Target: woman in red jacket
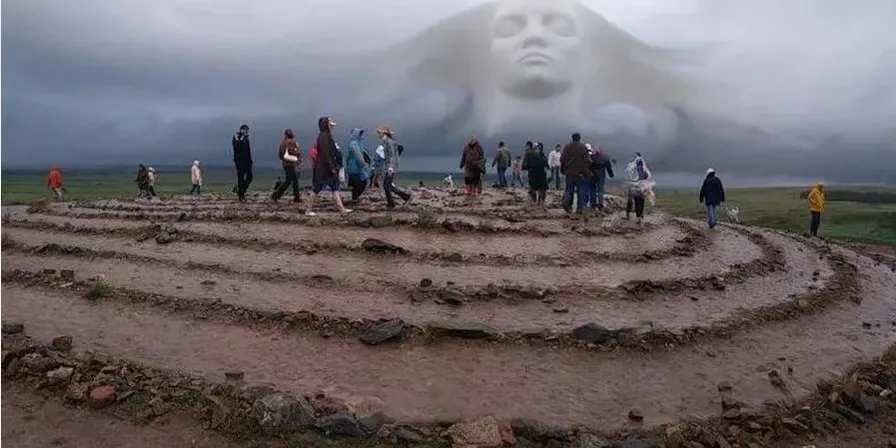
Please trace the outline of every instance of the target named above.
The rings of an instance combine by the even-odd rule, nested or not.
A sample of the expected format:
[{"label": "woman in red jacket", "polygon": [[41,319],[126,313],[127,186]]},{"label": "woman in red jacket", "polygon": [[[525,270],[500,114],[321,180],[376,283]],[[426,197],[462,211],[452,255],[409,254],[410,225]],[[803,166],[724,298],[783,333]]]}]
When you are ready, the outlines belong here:
[{"label": "woman in red jacket", "polygon": [[47,180],[47,187],[52,190],[54,195],[54,199],[61,201],[63,197],[63,180],[62,176],[61,171],[58,167],[52,166],[49,173]]}]

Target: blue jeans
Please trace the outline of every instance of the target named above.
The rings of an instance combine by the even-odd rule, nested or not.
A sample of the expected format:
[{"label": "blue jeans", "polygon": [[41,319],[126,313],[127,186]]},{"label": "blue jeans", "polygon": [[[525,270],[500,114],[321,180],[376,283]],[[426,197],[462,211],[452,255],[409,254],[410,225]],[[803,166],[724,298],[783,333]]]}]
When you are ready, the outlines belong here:
[{"label": "blue jeans", "polygon": [[498,167],[497,170],[498,179],[498,183],[500,187],[507,187],[507,185],[506,172],[507,168],[502,168]]},{"label": "blue jeans", "polygon": [[560,167],[555,167],[550,169],[551,171],[551,176],[555,185],[555,189],[559,190],[560,188],[560,180],[561,176]]},{"label": "blue jeans", "polygon": [[564,207],[567,211],[571,210],[573,202],[573,196],[575,196],[576,202],[576,213],[583,213],[589,197],[589,179],[572,179],[568,177],[566,179],[566,188],[564,193],[563,202]]},{"label": "blue jeans", "polygon": [[713,204],[706,204],[707,216],[707,221],[709,228],[714,228],[717,224],[716,213],[717,205]]}]

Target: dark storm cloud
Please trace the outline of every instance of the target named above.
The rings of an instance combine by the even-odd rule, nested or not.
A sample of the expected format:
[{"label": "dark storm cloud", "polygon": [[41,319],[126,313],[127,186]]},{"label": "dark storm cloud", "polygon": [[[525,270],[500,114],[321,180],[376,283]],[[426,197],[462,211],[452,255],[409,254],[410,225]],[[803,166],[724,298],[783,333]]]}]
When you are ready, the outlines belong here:
[{"label": "dark storm cloud", "polygon": [[[105,0],[4,0],[2,22],[3,110],[3,167],[55,163],[95,165],[144,161],[180,163],[198,158],[226,164],[229,158],[229,136],[240,123],[247,122],[253,127],[257,148],[273,148],[283,127],[296,127],[301,141],[312,138],[316,116],[339,111],[345,129],[357,123],[369,128],[379,123],[375,117],[362,116],[352,99],[363,92],[369,66],[339,71],[326,71],[301,54],[342,51],[352,48],[373,48],[396,42],[441,18],[482,2],[471,0],[447,6],[442,1],[411,7],[397,0],[384,0],[374,5],[352,0],[252,3],[247,0],[128,2]],[[867,57],[836,61],[834,70],[821,52],[803,63],[768,74],[769,65],[730,73],[714,65],[712,72],[745,84],[744,90],[777,101],[743,108],[744,121],[757,120],[801,136],[808,147],[794,157],[823,169],[828,159],[860,168],[862,159],[893,161],[895,151],[881,142],[893,136],[882,117],[895,110],[893,59]],[[690,31],[709,27],[703,22],[724,23],[724,31],[711,31],[758,54],[782,43],[783,35],[757,26],[771,21],[773,11],[755,5],[734,15],[713,7],[704,18],[681,16],[650,18],[620,1],[594,7],[639,36],[661,42],[674,35],[691,42],[713,37]],[[670,167],[689,169],[693,158],[710,159],[714,165],[787,172],[793,157],[774,161],[775,148],[735,136],[744,130],[731,130],[725,139],[699,128],[683,131],[674,150],[659,159]],[[838,14],[879,21],[870,24],[834,26],[833,18],[802,2],[817,15],[800,23],[793,35],[812,35],[811,23],[837,30],[840,40],[860,54],[862,47],[894,36],[884,25],[893,9],[886,1],[870,0]],[[438,100],[419,100],[397,115],[411,118],[425,115],[438,118],[445,113]],[[420,142],[419,156],[454,154],[456,148],[431,144],[414,129],[405,129],[404,138]],[[801,71],[811,88],[798,89],[798,80],[787,73]],[[566,130],[545,134],[544,140],[565,138]],[[391,25],[385,27],[383,11],[392,13]],[[671,9],[668,2],[655,1],[653,7]],[[831,47],[836,40],[832,37],[816,46]],[[671,21],[688,24],[683,30],[667,24]],[[808,117],[809,104],[822,113]]]}]

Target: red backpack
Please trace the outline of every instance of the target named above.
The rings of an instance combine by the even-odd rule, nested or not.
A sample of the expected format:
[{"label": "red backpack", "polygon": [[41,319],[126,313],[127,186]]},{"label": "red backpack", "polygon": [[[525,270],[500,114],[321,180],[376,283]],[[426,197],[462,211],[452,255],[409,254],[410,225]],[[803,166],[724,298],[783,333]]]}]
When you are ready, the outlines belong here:
[{"label": "red backpack", "polygon": [[313,164],[317,164],[318,148],[316,142],[312,145],[312,146],[310,150],[310,158]]}]

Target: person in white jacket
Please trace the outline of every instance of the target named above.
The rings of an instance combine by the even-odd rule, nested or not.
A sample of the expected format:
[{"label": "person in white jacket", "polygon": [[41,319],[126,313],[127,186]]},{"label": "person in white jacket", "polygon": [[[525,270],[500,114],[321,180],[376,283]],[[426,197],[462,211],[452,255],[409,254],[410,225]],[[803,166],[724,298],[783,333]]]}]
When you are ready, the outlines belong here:
[{"label": "person in white jacket", "polygon": [[548,164],[553,181],[555,185],[555,189],[561,189],[561,161],[562,149],[561,145],[557,144],[550,153],[548,157]]},{"label": "person in white jacket", "polygon": [[200,162],[198,160],[194,160],[191,169],[191,178],[192,186],[189,194],[192,195],[195,193],[197,195],[201,195],[202,178],[202,174],[200,166]]}]

